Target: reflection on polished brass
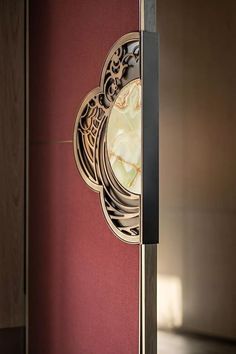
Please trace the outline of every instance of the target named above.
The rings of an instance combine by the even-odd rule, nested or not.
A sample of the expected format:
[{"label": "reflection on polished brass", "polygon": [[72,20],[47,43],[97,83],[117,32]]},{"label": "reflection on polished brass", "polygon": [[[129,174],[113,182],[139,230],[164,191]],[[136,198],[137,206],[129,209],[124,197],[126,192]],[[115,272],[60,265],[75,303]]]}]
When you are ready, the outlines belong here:
[{"label": "reflection on polished brass", "polygon": [[100,86],[91,91],[87,96],[82,104],[77,116],[74,132],[74,153],[78,169],[82,177],[89,186],[100,194],[101,205],[106,219],[113,232],[122,240],[129,243],[140,243],[140,195],[134,193],[126,189],[117,179],[111,167],[108,155],[106,136],[109,117],[114,103],[119,93],[126,85],[140,77],[139,62],[139,33],[131,33],[122,37],[112,48],[105,62],[101,77]]}]

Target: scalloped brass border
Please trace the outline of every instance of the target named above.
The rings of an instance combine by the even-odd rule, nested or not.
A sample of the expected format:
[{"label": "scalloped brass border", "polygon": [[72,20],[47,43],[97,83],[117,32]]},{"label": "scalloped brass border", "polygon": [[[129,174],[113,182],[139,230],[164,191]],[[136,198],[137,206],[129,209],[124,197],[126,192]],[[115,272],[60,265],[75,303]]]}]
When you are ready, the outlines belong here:
[{"label": "scalloped brass border", "polygon": [[82,103],[75,121],[73,145],[74,145],[74,154],[77,167],[83,179],[90,188],[99,193],[102,208],[106,221],[115,235],[124,242],[135,244],[140,244],[140,212],[141,196],[127,191],[116,179],[110,165],[106,145],[106,132],[108,119],[115,100],[118,94],[123,87],[133,80],[140,78],[140,32],[127,33],[114,44],[109,53],[103,67],[99,86],[91,91],[86,97]]}]

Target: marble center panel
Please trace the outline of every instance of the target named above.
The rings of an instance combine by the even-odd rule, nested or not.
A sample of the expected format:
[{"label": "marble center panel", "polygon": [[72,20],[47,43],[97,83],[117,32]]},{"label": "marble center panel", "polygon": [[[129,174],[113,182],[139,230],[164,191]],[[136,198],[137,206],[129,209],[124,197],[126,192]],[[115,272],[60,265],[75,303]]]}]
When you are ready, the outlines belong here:
[{"label": "marble center panel", "polygon": [[115,101],[110,114],[107,131],[107,144],[109,160],[114,174],[121,185],[131,192],[137,194],[141,194],[141,82],[139,78],[128,83],[119,93]]}]

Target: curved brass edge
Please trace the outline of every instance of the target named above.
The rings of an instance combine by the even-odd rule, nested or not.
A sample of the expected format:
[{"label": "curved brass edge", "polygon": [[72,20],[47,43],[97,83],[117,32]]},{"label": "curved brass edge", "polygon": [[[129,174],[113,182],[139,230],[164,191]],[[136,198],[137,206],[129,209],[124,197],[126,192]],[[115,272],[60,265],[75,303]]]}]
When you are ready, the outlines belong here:
[{"label": "curved brass edge", "polygon": [[[117,52],[117,56],[119,57],[119,49],[121,48],[130,42],[140,42],[140,32],[132,32],[121,37],[112,47],[104,63],[100,81],[100,86],[90,91],[86,96],[81,105],[76,117],[73,135],[73,146],[75,162],[78,170],[82,178],[89,187],[94,191],[100,193],[100,201],[105,219],[109,227],[116,237],[122,241],[131,244],[140,244],[140,225],[135,222],[138,217],[134,209],[138,208],[138,212],[140,216],[140,196],[136,194],[133,195],[122,186],[119,183],[114,176],[109,180],[109,173],[106,175],[106,168],[100,167],[98,163],[91,156],[95,156],[91,153],[87,155],[87,160],[83,163],[83,158],[79,150],[79,144],[81,141],[81,135],[79,132],[83,123],[83,119],[87,115],[83,111],[87,112],[91,107],[91,102],[99,101],[100,97],[105,96],[105,90],[107,82],[105,82],[105,77],[110,72],[108,69],[111,60]],[[106,190],[107,177],[110,182],[112,187],[114,180],[116,185],[118,184],[124,195],[132,201],[137,199],[137,206],[133,205],[130,212],[126,215],[117,217],[118,220],[122,219],[126,219],[133,224],[129,226],[124,223],[119,229],[115,224],[116,215],[112,215],[110,208],[110,215],[108,212],[108,208],[106,204],[106,198],[110,198],[111,204],[114,197],[114,205],[118,206],[121,200],[118,192],[118,197],[109,195],[109,188]],[[114,102],[110,101],[104,101],[102,106],[103,110],[101,118],[103,121],[99,124],[103,127],[108,119]],[[126,78],[125,79],[126,84],[131,81],[140,77],[140,73],[135,75],[133,73],[130,77],[134,76],[132,79]],[[119,216],[125,208],[130,208],[126,204],[123,209],[117,210]],[[87,118],[93,119],[93,115],[88,114]],[[97,135],[94,135],[94,141],[97,141]],[[99,151],[95,149],[96,157],[99,153]],[[90,173],[93,169],[94,175],[92,177]],[[139,232],[136,234],[135,228],[138,228]],[[111,175],[112,170],[110,165],[109,171]],[[139,61],[139,54],[135,56]],[[98,110],[101,105],[95,106]],[[131,233],[127,234],[126,228]],[[94,164],[91,163],[92,158],[94,160]],[[138,61],[134,66],[139,65]],[[102,137],[104,141],[104,133]],[[84,138],[82,140],[83,147]],[[97,158],[98,162],[101,159]],[[113,209],[113,206],[108,207]],[[96,143],[94,147],[96,149]],[[82,128],[87,130],[87,128]],[[106,197],[104,195],[106,192]]]},{"label": "curved brass edge", "polygon": [[77,168],[79,171],[81,176],[85,182],[92,190],[96,192],[100,192],[102,188],[102,186],[90,180],[85,173],[79,161],[77,151],[77,136],[78,124],[82,113],[88,101],[101,92],[102,92],[100,87],[97,87],[88,93],[83,101],[77,114],[74,126],[73,137],[73,146],[74,156]]},{"label": "curved brass edge", "polygon": [[109,216],[108,215],[104,200],[103,195],[103,187],[100,193],[100,201],[101,205],[105,218],[106,221],[110,229],[117,238],[126,243],[131,244],[140,244],[140,235],[136,236],[127,236],[123,233],[119,231],[120,230],[116,228],[114,231],[114,227]]},{"label": "curved brass edge", "polygon": [[115,51],[123,44],[134,41],[140,41],[140,32],[131,32],[129,33],[128,33],[119,38],[113,45],[110,50],[108,55],[105,61],[104,60],[103,68],[100,79],[100,86],[102,89],[103,85],[103,82],[107,67],[110,60]]}]

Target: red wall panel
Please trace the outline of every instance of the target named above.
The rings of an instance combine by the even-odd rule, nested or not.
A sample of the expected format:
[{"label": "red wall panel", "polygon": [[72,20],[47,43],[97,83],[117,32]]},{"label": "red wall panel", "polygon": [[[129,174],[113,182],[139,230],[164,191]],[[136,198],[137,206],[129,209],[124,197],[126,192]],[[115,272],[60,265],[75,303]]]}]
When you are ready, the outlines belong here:
[{"label": "red wall panel", "polygon": [[98,85],[102,67],[107,54],[114,42],[126,33],[138,30],[138,0],[43,0],[30,2],[30,72],[31,76],[30,85],[30,113],[31,117],[30,132],[30,140],[66,139],[71,138],[75,117],[80,104],[90,90]]},{"label": "red wall panel", "polygon": [[30,3],[30,206],[29,217],[30,221],[29,240],[29,340],[30,354],[138,354],[138,246],[124,244],[113,235],[107,225],[102,213],[98,195],[89,189],[82,180],[75,166],[72,143],[73,127],[77,110],[85,95],[99,83],[101,69],[107,53],[114,42],[125,33],[138,30],[138,0],[106,1],[45,0]]}]

